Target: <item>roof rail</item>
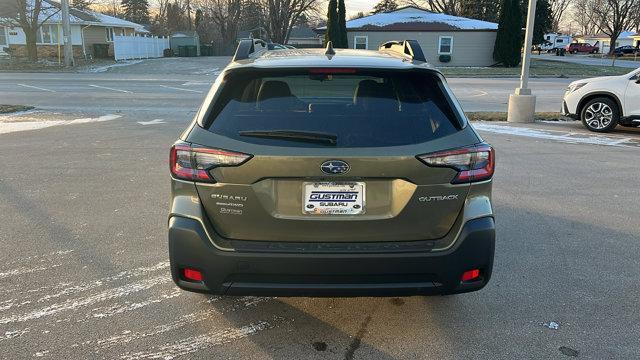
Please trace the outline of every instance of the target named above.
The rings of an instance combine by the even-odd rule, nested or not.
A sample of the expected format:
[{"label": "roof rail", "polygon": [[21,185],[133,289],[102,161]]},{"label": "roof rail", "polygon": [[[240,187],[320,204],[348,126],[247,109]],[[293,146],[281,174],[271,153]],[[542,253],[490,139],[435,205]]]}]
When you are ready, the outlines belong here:
[{"label": "roof rail", "polygon": [[[244,60],[249,58],[251,54],[267,50],[267,43],[260,39],[242,39],[239,43],[232,61]],[[258,46],[261,48],[256,49],[256,46]]]},{"label": "roof rail", "polygon": [[408,57],[415,61],[419,61],[426,62],[426,58],[424,54],[420,45],[417,40],[406,40],[402,41],[391,41],[381,44],[378,51],[400,55],[404,57]]}]

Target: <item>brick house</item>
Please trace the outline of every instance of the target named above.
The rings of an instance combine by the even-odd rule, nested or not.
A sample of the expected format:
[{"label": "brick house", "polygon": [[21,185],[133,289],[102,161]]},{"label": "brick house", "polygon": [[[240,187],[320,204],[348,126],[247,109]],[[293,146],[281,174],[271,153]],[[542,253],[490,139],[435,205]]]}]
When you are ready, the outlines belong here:
[{"label": "brick house", "polygon": [[[141,35],[149,33],[142,25],[89,10],[82,11],[74,8],[70,8],[71,41],[75,58],[95,57],[93,44],[105,44],[108,48],[108,55],[113,57],[113,39],[115,35]],[[50,0],[43,0],[43,9],[40,14],[41,19],[46,19],[37,34],[37,49],[39,58],[60,58],[63,53],[62,29],[60,3]],[[26,57],[26,39],[24,31],[18,24],[8,19],[0,19],[0,56],[8,53],[16,57]]]}]

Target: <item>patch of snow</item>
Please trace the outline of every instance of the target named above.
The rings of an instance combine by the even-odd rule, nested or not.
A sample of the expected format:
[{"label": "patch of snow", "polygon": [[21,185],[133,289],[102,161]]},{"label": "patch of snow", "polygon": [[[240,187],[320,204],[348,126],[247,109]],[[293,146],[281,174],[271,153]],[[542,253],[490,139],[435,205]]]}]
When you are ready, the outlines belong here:
[{"label": "patch of snow", "polygon": [[11,120],[11,117],[4,116],[0,118],[0,134],[3,134],[16,132],[41,129],[61,125],[70,125],[109,121],[117,119],[121,117],[120,115],[109,114],[94,118],[83,118],[72,120],[62,120],[40,121],[1,121],[7,119]]},{"label": "patch of snow", "polygon": [[549,328],[550,329],[555,330],[559,329],[559,324],[555,322],[552,321],[548,323],[544,323],[544,326]]},{"label": "patch of snow", "polygon": [[185,338],[178,341],[160,346],[157,350],[148,352],[126,353],[119,358],[128,360],[149,359],[172,359],[197,352],[211,347],[228,343],[257,333],[272,326],[266,321],[260,321],[238,328],[230,328],[214,331],[204,334]]},{"label": "patch of snow", "polygon": [[473,127],[477,130],[500,134],[519,136],[558,141],[575,144],[587,144],[611,146],[628,146],[632,139],[628,138],[622,138],[606,136],[592,135],[559,131],[537,129],[504,125],[497,125],[480,122],[474,122]]}]

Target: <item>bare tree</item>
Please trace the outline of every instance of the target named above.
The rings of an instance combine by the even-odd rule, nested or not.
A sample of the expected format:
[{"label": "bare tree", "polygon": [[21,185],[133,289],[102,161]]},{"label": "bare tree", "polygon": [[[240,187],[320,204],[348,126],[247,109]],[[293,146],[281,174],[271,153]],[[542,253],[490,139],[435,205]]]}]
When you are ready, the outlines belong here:
[{"label": "bare tree", "polygon": [[204,16],[209,19],[216,27],[220,35],[220,44],[223,49],[222,53],[230,53],[235,45],[236,38],[241,15],[243,0],[194,0],[192,3],[196,8],[202,10]]},{"label": "bare tree", "polygon": [[[574,0],[551,0],[550,3],[551,7],[552,21],[552,31],[557,32],[559,31],[562,20],[565,13],[570,6]],[[578,0],[576,5],[587,3],[585,2],[589,0]]]},{"label": "bare tree", "polygon": [[403,3],[413,6],[426,9],[434,12],[443,13],[456,16],[459,15],[461,4],[461,0],[407,0]]},{"label": "bare tree", "polygon": [[37,50],[37,37],[38,29],[48,20],[60,11],[57,7],[51,5],[47,2],[42,0],[4,0],[0,2],[0,21],[6,25],[13,26],[16,24],[21,27],[25,35],[28,61],[38,61]]},{"label": "bare tree", "polygon": [[598,31],[597,23],[594,15],[591,11],[593,7],[594,0],[582,0],[576,2],[573,6],[572,13],[572,17],[579,26],[579,32],[584,35],[593,34]]},{"label": "bare tree", "polygon": [[266,11],[267,17],[266,27],[272,41],[285,44],[289,38],[291,30],[298,21],[302,15],[310,11],[314,11],[319,2],[318,0],[261,0],[263,7]]},{"label": "bare tree", "polygon": [[622,32],[631,28],[635,23],[637,14],[640,9],[640,1],[636,0],[597,0],[592,2],[590,12],[593,14],[598,30],[610,37],[610,45],[609,54],[612,55],[615,50],[617,39]]}]

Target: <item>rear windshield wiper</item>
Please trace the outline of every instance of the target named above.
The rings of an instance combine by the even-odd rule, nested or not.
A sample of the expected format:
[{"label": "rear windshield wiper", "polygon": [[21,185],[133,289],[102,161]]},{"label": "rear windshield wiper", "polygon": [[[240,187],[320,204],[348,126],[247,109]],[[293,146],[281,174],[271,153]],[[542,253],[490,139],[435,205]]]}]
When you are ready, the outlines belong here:
[{"label": "rear windshield wiper", "polygon": [[329,133],[288,130],[248,130],[246,131],[239,131],[238,135],[243,136],[256,137],[278,139],[296,141],[317,143],[336,146],[337,142],[337,135]]}]

